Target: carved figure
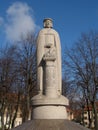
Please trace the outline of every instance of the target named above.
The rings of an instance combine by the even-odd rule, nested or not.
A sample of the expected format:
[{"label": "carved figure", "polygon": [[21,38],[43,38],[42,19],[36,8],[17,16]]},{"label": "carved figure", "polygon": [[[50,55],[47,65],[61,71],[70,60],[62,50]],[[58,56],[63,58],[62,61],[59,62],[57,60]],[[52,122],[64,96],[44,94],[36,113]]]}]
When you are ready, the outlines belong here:
[{"label": "carved figure", "polygon": [[52,19],[48,18],[46,19],[44,19],[43,24],[44,22],[44,27],[39,33],[37,39],[37,86],[39,90],[39,93],[42,94],[43,94],[43,91],[45,87],[44,84],[45,86],[44,78],[45,80],[44,69],[44,62],[43,58],[46,54],[47,57],[47,55],[51,55],[55,56],[55,60],[56,59],[54,62],[55,66],[55,75],[54,73],[55,77],[56,85],[58,93],[58,95],[61,95],[62,92],[61,87],[61,52],[60,39],[58,33],[53,29],[52,28],[53,26]]}]

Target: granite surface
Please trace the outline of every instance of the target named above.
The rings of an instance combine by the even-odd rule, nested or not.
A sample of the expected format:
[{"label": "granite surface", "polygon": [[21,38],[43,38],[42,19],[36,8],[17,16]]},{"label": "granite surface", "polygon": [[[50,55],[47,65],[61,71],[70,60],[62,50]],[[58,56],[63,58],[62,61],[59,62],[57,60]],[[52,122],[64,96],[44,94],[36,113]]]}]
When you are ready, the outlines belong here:
[{"label": "granite surface", "polygon": [[89,129],[82,126],[78,124],[68,120],[63,119],[65,120],[61,119],[50,119],[52,120],[46,119],[39,119],[41,120],[38,119],[36,120],[26,121],[28,122],[24,123],[21,125],[17,127],[12,129],[13,130],[89,130]]}]

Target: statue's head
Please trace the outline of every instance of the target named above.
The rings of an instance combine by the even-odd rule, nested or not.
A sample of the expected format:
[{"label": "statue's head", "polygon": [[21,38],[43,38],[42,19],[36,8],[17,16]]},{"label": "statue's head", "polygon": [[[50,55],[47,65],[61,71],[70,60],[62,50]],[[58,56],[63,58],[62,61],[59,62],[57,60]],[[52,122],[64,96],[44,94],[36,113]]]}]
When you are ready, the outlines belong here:
[{"label": "statue's head", "polygon": [[44,28],[52,28],[53,26],[53,20],[50,18],[45,18],[43,21],[44,24]]}]

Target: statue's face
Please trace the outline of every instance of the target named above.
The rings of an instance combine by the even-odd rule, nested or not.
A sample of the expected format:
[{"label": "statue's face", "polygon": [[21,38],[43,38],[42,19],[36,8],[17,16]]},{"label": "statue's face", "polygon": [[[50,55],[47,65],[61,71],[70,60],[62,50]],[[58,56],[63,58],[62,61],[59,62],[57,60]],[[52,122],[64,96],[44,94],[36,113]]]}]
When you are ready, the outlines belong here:
[{"label": "statue's face", "polygon": [[52,28],[53,26],[52,21],[48,19],[44,22],[44,27],[47,28]]}]

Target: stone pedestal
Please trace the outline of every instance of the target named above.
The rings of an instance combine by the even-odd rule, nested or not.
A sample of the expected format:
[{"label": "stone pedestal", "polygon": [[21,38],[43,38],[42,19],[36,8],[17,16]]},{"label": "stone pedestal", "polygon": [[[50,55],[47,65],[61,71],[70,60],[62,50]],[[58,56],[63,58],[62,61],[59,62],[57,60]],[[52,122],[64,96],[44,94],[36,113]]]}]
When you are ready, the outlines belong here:
[{"label": "stone pedestal", "polygon": [[55,67],[54,60],[55,62],[55,57],[45,57],[43,58],[45,62],[45,68],[44,72],[45,76],[45,80],[43,81],[45,81],[44,86],[45,84],[44,92],[45,96],[51,98],[56,98],[58,96],[57,91],[56,83],[55,74]]},{"label": "stone pedestal", "polygon": [[44,62],[45,60],[45,64],[44,69],[45,67],[44,74],[45,75],[44,86],[45,86],[43,92],[44,90],[44,95],[40,94],[32,98],[33,107],[33,111],[32,118],[35,119],[67,119],[66,105],[68,105],[68,99],[63,96],[58,94],[56,85],[55,81],[56,83],[55,76],[55,63],[54,65],[55,60],[55,56],[48,55],[48,56],[43,57]]}]

